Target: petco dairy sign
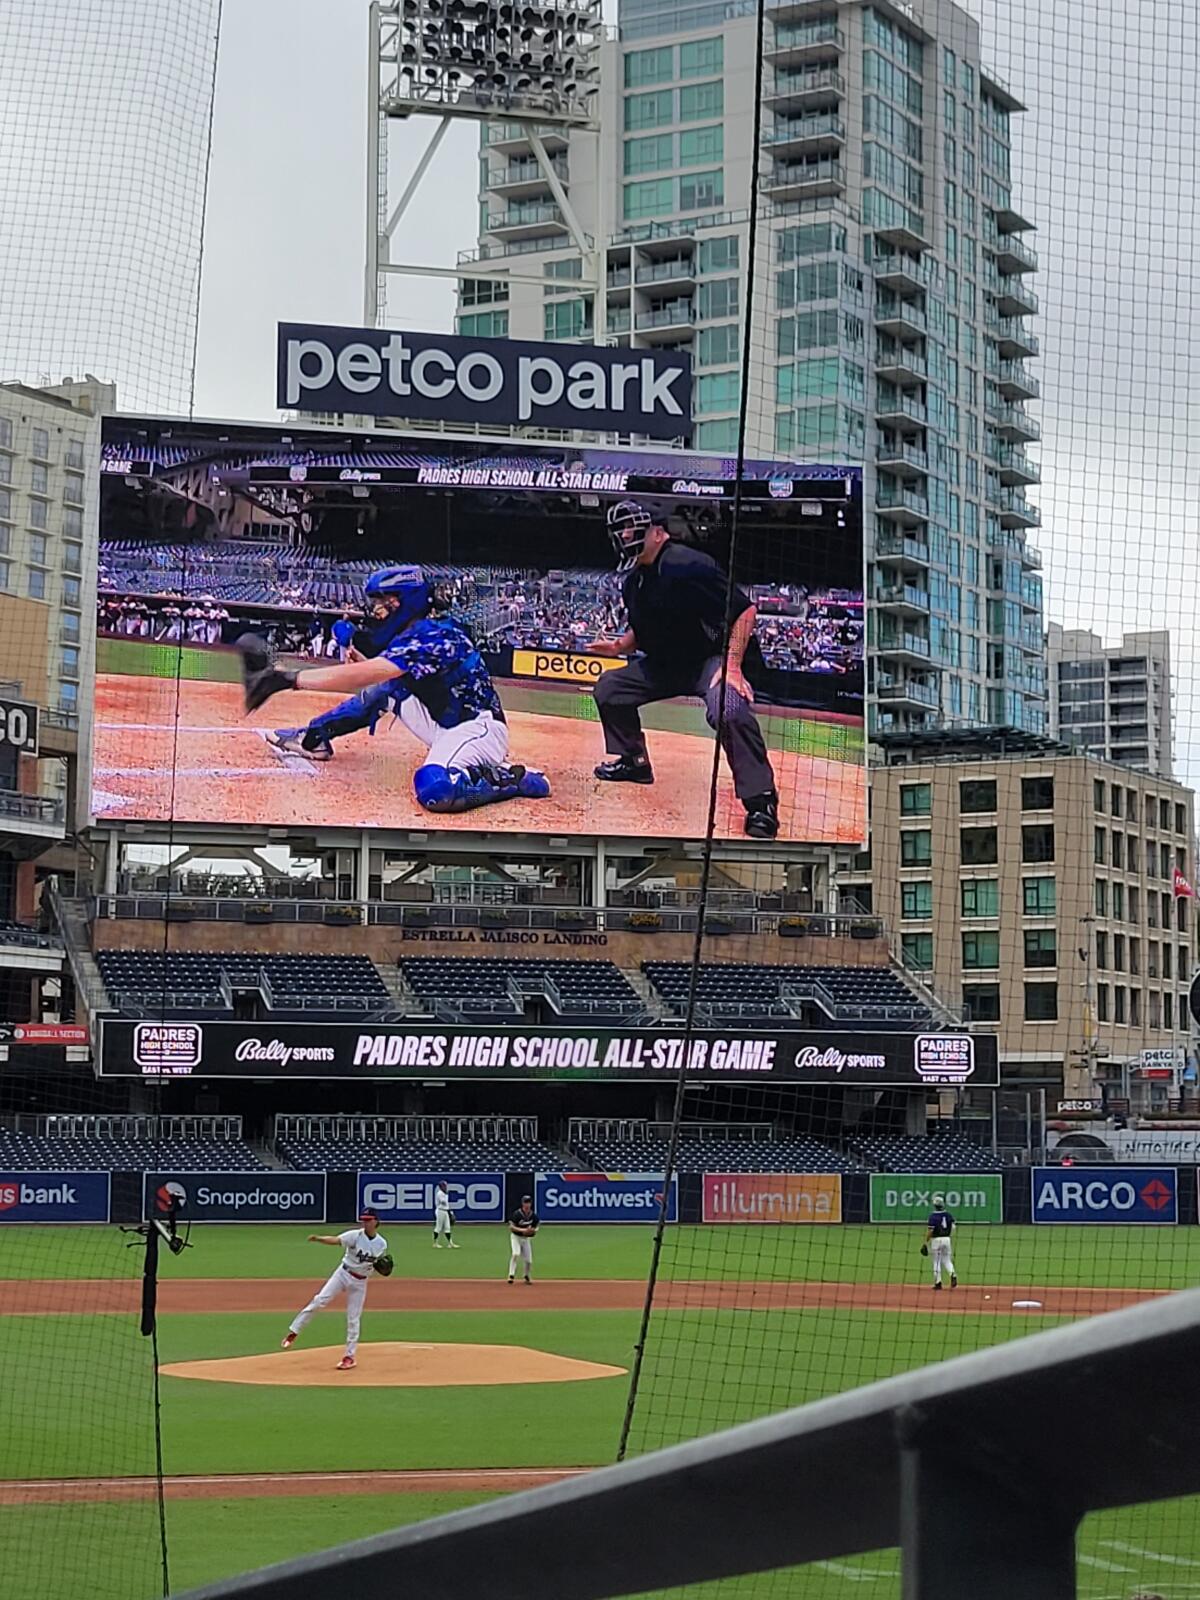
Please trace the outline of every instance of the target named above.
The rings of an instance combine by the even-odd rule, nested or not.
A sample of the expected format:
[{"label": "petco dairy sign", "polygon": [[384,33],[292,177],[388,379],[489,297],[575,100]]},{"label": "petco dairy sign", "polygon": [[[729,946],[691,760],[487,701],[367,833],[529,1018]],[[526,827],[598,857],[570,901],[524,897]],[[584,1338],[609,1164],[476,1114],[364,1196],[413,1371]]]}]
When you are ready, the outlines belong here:
[{"label": "petco dairy sign", "polygon": [[[358,1177],[358,1202],[360,1210],[368,1208],[376,1211],[382,1222],[433,1222],[436,1187],[441,1177],[436,1173],[379,1173],[359,1172]],[[495,1222],[505,1219],[504,1176],[498,1173],[456,1173],[445,1175],[450,1207],[456,1222]]]},{"label": "petco dairy sign", "polygon": [[110,1173],[17,1172],[0,1174],[0,1223],[69,1223],[108,1222],[110,1213]]},{"label": "petco dairy sign", "polygon": [[[661,1208],[664,1191],[663,1174],[582,1173],[571,1172],[535,1175],[535,1208],[541,1220],[580,1222],[657,1222]],[[677,1180],[673,1178],[667,1201],[667,1220],[675,1221],[677,1217]]]},{"label": "petco dairy sign", "polygon": [[691,360],[687,354],[646,349],[629,350],[316,325],[280,323],[277,331],[277,405],[288,410],[353,413],[504,425],[514,424],[633,432],[669,439],[689,430],[691,414]]},{"label": "petco dairy sign", "polygon": [[204,1222],[284,1221],[295,1222],[324,1221],[326,1182],[325,1173],[279,1172],[177,1172],[143,1174],[143,1214],[148,1217],[162,1216],[175,1211],[180,1220]]},{"label": "petco dairy sign", "polygon": [[1125,1167],[1085,1168],[1063,1168],[1032,1168],[1032,1216],[1035,1223],[1112,1223],[1173,1224],[1177,1222],[1177,1174],[1174,1168]]}]

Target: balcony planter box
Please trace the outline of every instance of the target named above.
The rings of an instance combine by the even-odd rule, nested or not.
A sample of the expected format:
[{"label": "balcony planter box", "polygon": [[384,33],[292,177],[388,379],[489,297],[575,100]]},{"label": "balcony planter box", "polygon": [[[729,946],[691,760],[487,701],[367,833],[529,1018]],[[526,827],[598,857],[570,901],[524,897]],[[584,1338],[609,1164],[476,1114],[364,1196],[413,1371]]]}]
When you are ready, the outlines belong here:
[{"label": "balcony planter box", "polygon": [[336,926],[355,926],[360,925],[361,917],[357,906],[341,905],[329,905],[324,908],[322,921],[325,925]]},{"label": "balcony planter box", "polygon": [[733,925],[731,921],[722,917],[713,916],[706,919],[704,925],[704,935],[720,936],[727,935],[733,932]]},{"label": "balcony planter box", "polygon": [[275,915],[274,906],[269,903],[252,903],[245,905],[243,916],[246,923],[268,923],[273,921]]},{"label": "balcony planter box", "polygon": [[421,928],[430,926],[432,922],[431,912],[425,907],[417,908],[403,908],[402,922],[404,926]]},{"label": "balcony planter box", "polygon": [[559,912],[554,920],[554,927],[568,931],[580,931],[589,927],[589,920],[580,913]]},{"label": "balcony planter box", "polygon": [[175,900],[168,897],[166,904],[166,920],[171,921],[190,921],[203,915],[202,908],[190,901],[184,900]]},{"label": "balcony planter box", "polygon": [[807,935],[809,930],[809,921],[807,917],[799,916],[785,916],[780,919],[778,926],[778,933],[780,937],[803,937]]},{"label": "balcony planter box", "polygon": [[629,931],[641,933],[654,933],[661,930],[662,924],[662,918],[657,912],[649,911],[636,911],[629,914],[628,925]]},{"label": "balcony planter box", "polygon": [[878,925],[859,923],[851,924],[851,935],[852,939],[873,940],[878,937]]},{"label": "balcony planter box", "polygon": [[498,908],[488,908],[481,911],[480,916],[480,926],[486,928],[499,929],[507,927],[509,921],[508,914],[505,910]]}]

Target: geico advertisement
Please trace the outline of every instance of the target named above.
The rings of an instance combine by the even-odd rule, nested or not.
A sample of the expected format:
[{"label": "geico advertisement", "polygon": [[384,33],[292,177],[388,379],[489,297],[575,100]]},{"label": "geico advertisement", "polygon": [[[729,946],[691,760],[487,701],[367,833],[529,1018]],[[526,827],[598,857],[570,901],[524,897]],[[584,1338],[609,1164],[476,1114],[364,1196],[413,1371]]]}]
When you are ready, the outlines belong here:
[{"label": "geico advertisement", "polygon": [[1177,1171],[1172,1168],[1043,1168],[1032,1168],[1032,1216],[1035,1223],[1110,1223],[1173,1224],[1177,1222]]},{"label": "geico advertisement", "polygon": [[840,1174],[770,1174],[718,1173],[703,1175],[703,1222],[716,1223],[809,1224],[841,1223],[842,1219],[842,1182]]},{"label": "geico advertisement", "polygon": [[[571,1172],[535,1175],[535,1208],[541,1221],[559,1220],[577,1222],[657,1222],[662,1204],[664,1188],[663,1174],[587,1173]],[[673,1177],[667,1200],[667,1221],[677,1221],[677,1180]]]},{"label": "geico advertisement", "polygon": [[626,666],[625,657],[610,658],[570,652],[538,651],[516,649],[513,653],[513,675],[572,682],[594,682],[606,672]]},{"label": "geico advertisement", "polygon": [[146,1217],[161,1216],[174,1212],[181,1221],[324,1221],[326,1212],[326,1178],[324,1173],[281,1172],[172,1172],[145,1173],[143,1179],[143,1207]]},{"label": "geico advertisement", "polygon": [[58,1172],[0,1172],[0,1223],[75,1223],[108,1222],[110,1213],[110,1174],[93,1172],[76,1173]]},{"label": "geico advertisement", "polygon": [[[435,1207],[435,1191],[442,1178],[439,1173],[360,1172],[358,1176],[359,1209],[369,1208],[376,1211],[382,1221],[432,1221]],[[458,1173],[445,1175],[450,1208],[456,1222],[494,1222],[503,1220],[505,1215],[504,1175],[497,1173]]]}]

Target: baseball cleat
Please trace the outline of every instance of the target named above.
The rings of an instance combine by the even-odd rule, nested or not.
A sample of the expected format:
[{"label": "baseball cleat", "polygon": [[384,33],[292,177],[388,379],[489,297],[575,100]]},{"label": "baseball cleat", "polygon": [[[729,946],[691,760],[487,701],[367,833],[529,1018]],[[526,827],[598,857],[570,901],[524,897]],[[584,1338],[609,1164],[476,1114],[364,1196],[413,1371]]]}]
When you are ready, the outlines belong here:
[{"label": "baseball cleat", "polygon": [[346,1355],[338,1362],[336,1370],[343,1371],[354,1369],[356,1365],[354,1357]]},{"label": "baseball cleat", "polygon": [[525,1276],[523,1280],[526,1285],[532,1285],[532,1280],[529,1276]]},{"label": "baseball cleat", "polygon": [[936,1291],[941,1291],[943,1287],[942,1283],[940,1281],[934,1283],[933,1288]]},{"label": "baseball cleat", "polygon": [[746,810],[744,832],[748,837],[762,839],[775,839],[779,830],[778,807],[778,796],[772,792],[764,795],[748,798],[744,803]]},{"label": "baseball cleat", "polygon": [[950,1281],[950,1286],[952,1290],[958,1286],[958,1279],[956,1274],[951,1274]]},{"label": "baseball cleat", "polygon": [[515,1280],[513,1276],[511,1274],[507,1279],[508,1286],[512,1286]]},{"label": "baseball cleat", "polygon": [[281,670],[273,666],[271,656],[265,641],[256,635],[243,634],[234,644],[241,657],[245,710],[249,712],[256,710],[277,692],[295,687],[296,673]]},{"label": "baseball cleat", "polygon": [[294,1332],[289,1331],[285,1336],[281,1342],[281,1348],[286,1351],[296,1342],[297,1336]]},{"label": "baseball cleat", "polygon": [[458,1249],[461,1247],[454,1243],[449,1241],[448,1248],[453,1249]]},{"label": "baseball cleat", "polygon": [[323,742],[310,749],[305,747],[302,742],[303,730],[291,729],[279,729],[264,735],[267,744],[277,753],[283,756],[299,756],[313,762],[327,762],[333,759],[334,751],[330,744]]},{"label": "baseball cleat", "polygon": [[624,782],[643,785],[650,785],[654,783],[653,769],[647,760],[638,761],[622,756],[599,764],[594,769],[594,776],[602,781],[613,782]]}]

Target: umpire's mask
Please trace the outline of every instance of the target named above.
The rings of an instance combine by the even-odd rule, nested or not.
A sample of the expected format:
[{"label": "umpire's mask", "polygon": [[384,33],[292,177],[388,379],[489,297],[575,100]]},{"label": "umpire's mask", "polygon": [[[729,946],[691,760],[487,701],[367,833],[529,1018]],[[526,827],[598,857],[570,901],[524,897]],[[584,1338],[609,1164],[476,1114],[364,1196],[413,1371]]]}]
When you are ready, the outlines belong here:
[{"label": "umpire's mask", "polygon": [[628,572],[637,562],[643,551],[647,535],[655,523],[650,514],[640,503],[630,500],[623,500],[610,507],[606,521],[608,535],[618,559],[617,573]]}]

